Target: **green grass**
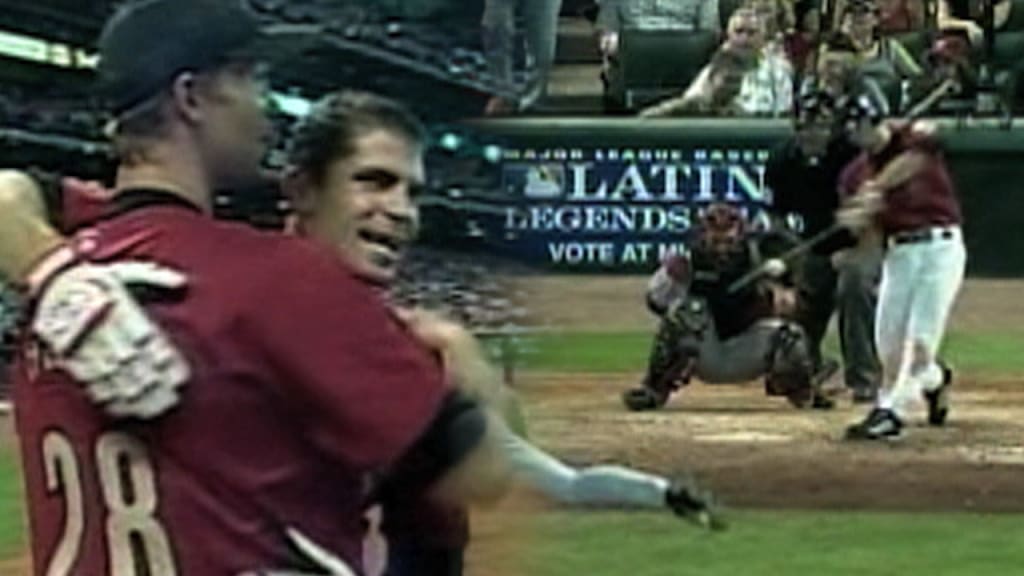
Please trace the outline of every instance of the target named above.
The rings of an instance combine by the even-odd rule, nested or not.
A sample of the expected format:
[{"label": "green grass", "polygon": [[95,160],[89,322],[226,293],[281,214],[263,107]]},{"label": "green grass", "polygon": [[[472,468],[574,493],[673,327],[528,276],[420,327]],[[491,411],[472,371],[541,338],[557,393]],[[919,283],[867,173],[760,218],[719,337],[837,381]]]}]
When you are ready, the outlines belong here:
[{"label": "green grass", "polygon": [[25,532],[22,489],[22,483],[19,469],[11,452],[0,448],[0,559],[19,553],[25,546]]},{"label": "green grass", "polygon": [[623,576],[803,576],[906,576],[920,574],[931,576],[1002,576],[1019,573],[1024,562],[1021,531],[1024,517],[1007,515],[844,513],[810,512],[747,512],[734,514],[730,531],[716,534],[701,533],[664,514],[552,512],[532,519],[528,553],[522,553],[523,573],[538,576]]},{"label": "green grass", "polygon": [[[525,369],[561,372],[604,372],[611,373],[643,371],[653,334],[644,332],[592,333],[580,332],[565,332],[524,337],[522,363]],[[973,333],[955,332],[948,335],[943,348],[943,355],[960,370],[974,374],[991,375],[1024,374],[1024,332]],[[824,347],[835,355],[837,348],[834,336],[830,336]]]}]

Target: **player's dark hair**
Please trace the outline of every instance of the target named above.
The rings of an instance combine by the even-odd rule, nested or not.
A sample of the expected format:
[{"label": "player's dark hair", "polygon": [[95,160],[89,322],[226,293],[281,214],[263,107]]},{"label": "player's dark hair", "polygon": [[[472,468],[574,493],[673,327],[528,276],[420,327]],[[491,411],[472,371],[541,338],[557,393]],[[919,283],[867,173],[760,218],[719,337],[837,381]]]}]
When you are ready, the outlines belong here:
[{"label": "player's dark hair", "polygon": [[427,140],[427,132],[421,122],[402,104],[394,100],[367,92],[345,90],[332,93],[324,97],[315,104],[307,117],[302,120],[293,131],[288,153],[288,163],[305,173],[317,184],[322,184],[330,165],[340,159],[347,158],[355,152],[355,143],[360,136],[377,129],[383,129],[397,133],[414,145],[423,146]]}]

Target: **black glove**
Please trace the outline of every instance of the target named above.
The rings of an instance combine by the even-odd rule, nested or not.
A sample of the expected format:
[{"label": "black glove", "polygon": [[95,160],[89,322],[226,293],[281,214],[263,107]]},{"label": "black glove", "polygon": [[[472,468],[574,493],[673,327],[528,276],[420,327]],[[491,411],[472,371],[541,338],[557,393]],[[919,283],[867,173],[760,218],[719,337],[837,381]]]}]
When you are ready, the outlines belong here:
[{"label": "black glove", "polygon": [[694,481],[687,479],[674,481],[666,492],[665,503],[676,515],[693,523],[705,529],[713,531],[722,531],[728,527],[722,515],[720,508],[710,491],[699,488]]}]

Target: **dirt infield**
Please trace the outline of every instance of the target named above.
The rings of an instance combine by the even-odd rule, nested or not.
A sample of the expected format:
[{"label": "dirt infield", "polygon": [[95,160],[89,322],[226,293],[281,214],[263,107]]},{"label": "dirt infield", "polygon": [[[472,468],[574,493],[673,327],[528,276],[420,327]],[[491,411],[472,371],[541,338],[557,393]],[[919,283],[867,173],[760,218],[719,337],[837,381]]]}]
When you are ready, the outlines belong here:
[{"label": "dirt infield", "polygon": [[[654,328],[655,320],[644,305],[643,295],[647,278],[642,276],[578,276],[550,275],[546,276],[528,276],[512,282],[528,304],[531,318],[539,325],[572,330],[614,331]],[[978,330],[1003,331],[1024,329],[1024,300],[1019,296],[1024,287],[1024,280],[985,280],[971,279],[965,283],[957,302],[951,322],[951,329],[973,331]]]},{"label": "dirt infield", "polygon": [[[652,414],[630,414],[618,402],[621,390],[639,381],[641,366],[633,375],[529,375],[520,387],[529,408],[531,431],[541,445],[574,461],[627,463],[667,473],[693,469],[734,505],[748,507],[935,510],[1024,511],[1024,444],[1024,374],[999,381],[959,378],[955,388],[954,411],[948,428],[932,429],[913,422],[904,442],[855,446],[840,440],[844,426],[863,416],[864,410],[844,398],[837,410],[829,412],[795,411],[782,400],[766,398],[758,385],[716,387],[695,383],[678,395],[665,410]],[[534,318],[546,326],[575,330],[633,330],[654,327],[654,320],[641,302],[646,278],[613,276],[601,277],[545,276],[526,279],[517,287],[528,296]],[[1024,302],[1017,296],[1024,287],[1020,280],[971,280],[965,283],[950,323],[958,331],[1012,331],[1024,327]]]},{"label": "dirt infield", "polygon": [[868,445],[842,441],[842,428],[863,415],[865,408],[842,398],[836,411],[795,411],[783,400],[765,397],[759,384],[740,386],[712,386],[695,383],[684,390],[661,412],[636,414],[625,411],[617,397],[629,380],[621,377],[536,375],[526,378],[520,388],[528,403],[531,436],[541,445],[575,463],[616,462],[674,475],[690,469],[715,488],[727,502],[737,507],[920,510],[1024,511],[1024,446],[1024,382],[987,383],[958,382],[954,410],[947,428],[935,429],[914,422],[902,441]]}]

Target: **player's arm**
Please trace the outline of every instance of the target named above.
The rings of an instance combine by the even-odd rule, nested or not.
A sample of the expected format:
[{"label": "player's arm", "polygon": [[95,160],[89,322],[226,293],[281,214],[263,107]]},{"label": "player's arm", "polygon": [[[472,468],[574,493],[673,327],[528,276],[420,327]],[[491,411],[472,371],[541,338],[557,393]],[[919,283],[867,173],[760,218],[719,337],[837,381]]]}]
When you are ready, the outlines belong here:
[{"label": "player's arm", "polygon": [[922,150],[911,149],[900,154],[887,164],[883,170],[870,182],[883,192],[896,188],[907,182],[924,169],[928,161],[928,154]]},{"label": "player's arm", "polygon": [[[470,399],[479,402],[483,410],[476,417],[485,431],[478,445],[468,452],[464,461],[451,468],[432,489],[441,500],[454,503],[490,501],[503,494],[510,474],[505,453],[502,448],[503,439],[512,433],[508,427],[521,419],[519,401],[503,383],[499,374],[488,361],[485,352],[477,339],[463,326],[427,309],[401,310],[398,315],[418,340],[441,356],[447,383]],[[454,435],[456,444],[461,440],[475,435],[461,431]]]},{"label": "player's arm", "polygon": [[189,378],[189,368],[184,359],[129,294],[126,285],[137,285],[160,289],[182,290],[186,281],[180,274],[148,263],[131,262],[97,265],[86,262],[49,223],[43,193],[32,178],[20,171],[0,171],[0,274],[27,288],[32,314],[29,324],[32,334],[44,344],[53,362],[80,382],[90,398],[114,417],[127,416],[138,418],[155,417],[177,405],[179,390]]},{"label": "player's arm", "polygon": [[924,170],[929,162],[935,160],[940,153],[940,147],[934,136],[934,128],[930,125],[917,123],[911,126],[909,130],[907,149],[888,162],[877,175],[863,183],[852,198],[853,206],[872,216],[883,209],[885,196],[893,190],[905,184]]},{"label": "player's arm", "polygon": [[429,348],[437,352],[442,358],[446,376],[450,384],[481,402],[501,416],[515,430],[523,427],[521,409],[518,398],[504,383],[500,374],[490,362],[481,343],[466,327],[430,310],[418,309],[397,309],[396,313],[413,335]]},{"label": "player's arm", "polygon": [[47,214],[42,193],[37,183],[25,173],[16,171],[0,171],[0,274],[18,283],[26,283],[30,272],[36,264],[63,244],[64,238],[47,222]]}]

